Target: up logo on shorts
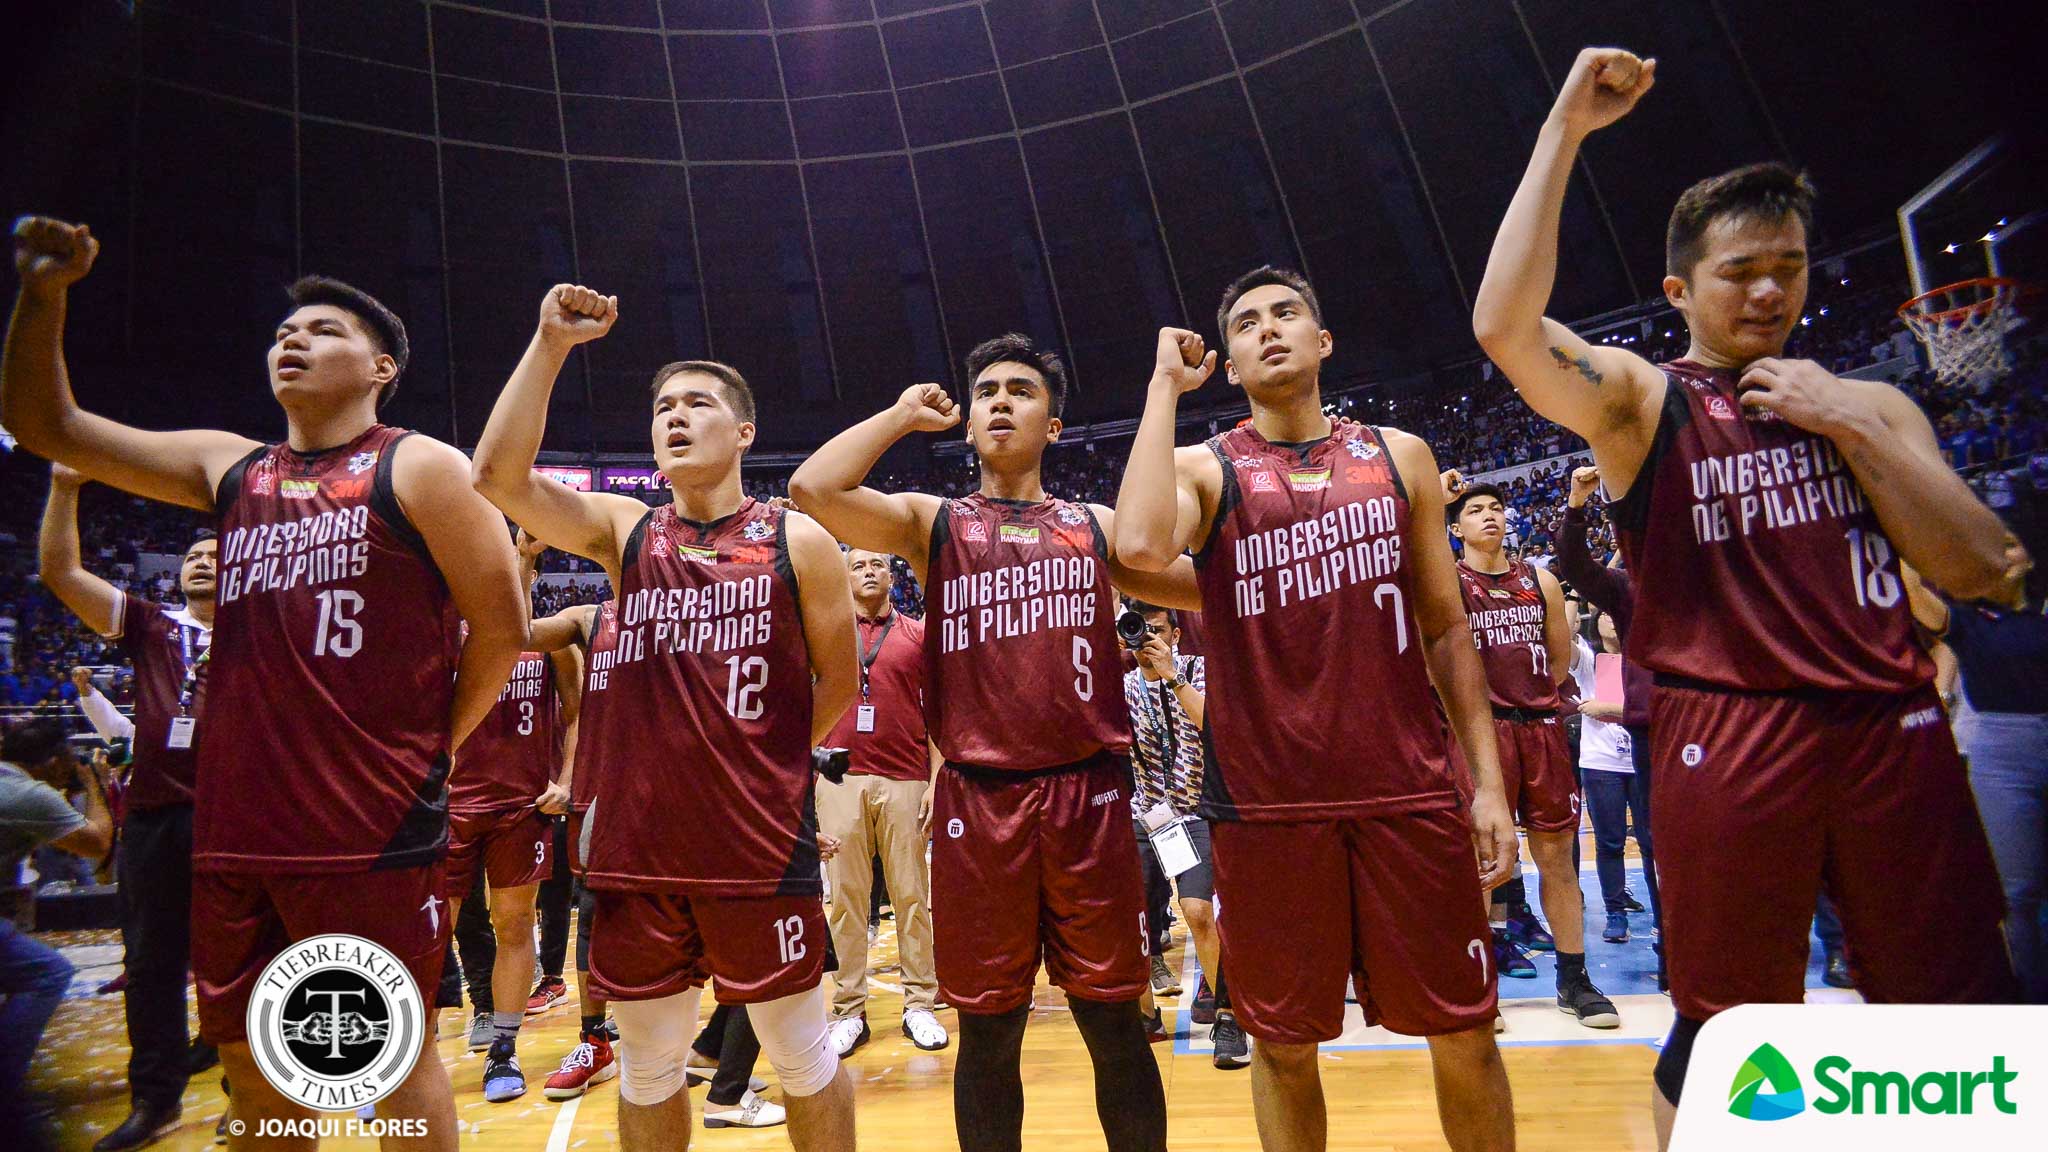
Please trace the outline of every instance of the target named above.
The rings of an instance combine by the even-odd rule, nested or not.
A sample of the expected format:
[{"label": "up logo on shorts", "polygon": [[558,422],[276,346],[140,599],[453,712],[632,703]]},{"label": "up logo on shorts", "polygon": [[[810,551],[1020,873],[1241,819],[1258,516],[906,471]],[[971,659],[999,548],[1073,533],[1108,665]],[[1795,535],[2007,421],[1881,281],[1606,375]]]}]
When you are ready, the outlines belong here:
[{"label": "up logo on shorts", "polygon": [[1696,743],[1688,743],[1681,752],[1681,760],[1687,767],[1696,767],[1704,760],[1704,750],[1702,746]]},{"label": "up logo on shorts", "polygon": [[251,1052],[260,1072],[281,1094],[306,1107],[327,1111],[352,1111],[381,1100],[405,1081],[425,1044],[427,1011],[409,970],[392,952],[369,940],[346,934],[315,936],[290,945],[264,969],[248,1005],[246,1020]]},{"label": "up logo on shorts", "polygon": [[959,818],[950,818],[947,824],[947,831],[950,838],[959,839],[964,835],[964,822]]}]

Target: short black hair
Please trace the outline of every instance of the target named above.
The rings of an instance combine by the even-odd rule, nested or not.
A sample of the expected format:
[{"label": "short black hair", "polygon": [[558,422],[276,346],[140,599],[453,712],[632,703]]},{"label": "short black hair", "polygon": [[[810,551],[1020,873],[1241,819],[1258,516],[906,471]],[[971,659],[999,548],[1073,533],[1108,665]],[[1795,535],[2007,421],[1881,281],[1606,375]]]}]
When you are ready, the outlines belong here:
[{"label": "short black hair", "polygon": [[217,534],[215,530],[210,528],[201,528],[196,531],[184,551],[184,555],[189,555],[199,544],[217,540]]},{"label": "short black hair", "polygon": [[1059,355],[1050,349],[1041,349],[1030,336],[1012,331],[984,342],[971,349],[965,360],[968,385],[971,391],[973,381],[991,365],[1004,362],[1015,362],[1031,368],[1043,378],[1049,392],[1052,416],[1058,417],[1062,414],[1068,390],[1067,370]]},{"label": "short black hair", "polygon": [[294,309],[317,305],[329,305],[350,313],[365,327],[380,352],[390,355],[395,361],[397,370],[379,393],[376,403],[380,409],[395,393],[409,360],[409,343],[405,328],[398,316],[368,292],[338,279],[317,275],[307,275],[289,285],[287,293]]},{"label": "short black hair", "polygon": [[720,381],[725,391],[727,402],[742,423],[756,423],[756,404],[750,385],[739,371],[724,363],[711,360],[686,360],[665,364],[655,373],[650,390],[650,396],[658,396],[665,384],[675,376],[687,372],[708,375]]},{"label": "short black hair", "polygon": [[1178,614],[1175,610],[1133,598],[1126,599],[1126,608],[1145,617],[1163,613],[1168,616],[1169,626],[1179,628]]},{"label": "short black hair", "polygon": [[36,718],[8,726],[0,740],[0,758],[24,768],[34,768],[64,753],[68,748],[68,738],[63,724],[54,718]]},{"label": "short black hair", "polygon": [[1322,324],[1323,315],[1313,286],[1305,276],[1295,270],[1269,265],[1263,265],[1236,278],[1225,289],[1217,310],[1216,321],[1219,336],[1227,348],[1229,337],[1228,325],[1231,308],[1243,295],[1261,286],[1280,285],[1292,289],[1302,297],[1319,328]]},{"label": "short black hair", "polygon": [[1667,274],[1687,279],[1704,255],[1704,236],[1717,219],[1732,217],[1777,221],[1793,213],[1810,234],[1817,192],[1808,175],[1786,164],[1773,161],[1744,166],[1698,182],[1681,193],[1670,215],[1665,243]]},{"label": "short black hair", "polygon": [[1481,496],[1491,496],[1500,501],[1505,509],[1507,502],[1502,490],[1498,485],[1489,482],[1466,485],[1448,504],[1445,508],[1447,524],[1456,524],[1464,506],[1469,500]]}]

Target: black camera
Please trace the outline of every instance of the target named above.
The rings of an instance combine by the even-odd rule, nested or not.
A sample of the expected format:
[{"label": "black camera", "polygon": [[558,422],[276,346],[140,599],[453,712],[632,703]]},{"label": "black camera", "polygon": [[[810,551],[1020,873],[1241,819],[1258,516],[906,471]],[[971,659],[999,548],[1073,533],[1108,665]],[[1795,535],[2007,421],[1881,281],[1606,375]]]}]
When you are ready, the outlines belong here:
[{"label": "black camera", "polygon": [[1117,617],[1116,628],[1119,638],[1126,648],[1135,651],[1143,647],[1149,639],[1151,634],[1149,626],[1143,616],[1135,610],[1126,609]]},{"label": "black camera", "polygon": [[845,748],[818,747],[812,750],[812,767],[816,773],[831,782],[837,784],[842,782],[850,767],[850,751]]}]

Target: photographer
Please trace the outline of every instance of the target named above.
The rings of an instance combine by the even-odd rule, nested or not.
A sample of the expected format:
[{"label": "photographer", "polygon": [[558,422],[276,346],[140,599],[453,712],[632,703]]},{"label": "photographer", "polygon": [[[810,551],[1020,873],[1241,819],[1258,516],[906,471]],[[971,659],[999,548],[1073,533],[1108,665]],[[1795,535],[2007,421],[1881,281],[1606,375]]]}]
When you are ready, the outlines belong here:
[{"label": "photographer", "polygon": [[[1201,734],[1205,717],[1204,660],[1177,653],[1180,635],[1175,612],[1133,599],[1119,623],[1120,636],[1133,653],[1138,667],[1125,675],[1124,686],[1134,731],[1132,812],[1148,892],[1167,891],[1168,875],[1153,839],[1176,826],[1184,832],[1196,862],[1177,876],[1181,909],[1208,985],[1213,976],[1214,995],[1198,987],[1192,1017],[1196,1024],[1213,1024],[1214,1064],[1220,1068],[1242,1067],[1249,1062],[1248,1042],[1231,1011],[1220,968],[1209,826],[1195,814],[1202,787],[1203,755]],[[1164,958],[1154,949],[1152,991],[1163,996],[1177,992],[1179,986]],[[1148,943],[1155,943],[1161,924],[1151,924]],[[1163,1021],[1154,1007],[1155,1032],[1163,1034]]]},{"label": "photographer", "polygon": [[[9,728],[0,742],[0,876],[5,876],[9,897],[33,899],[17,887],[23,857],[45,843],[93,862],[104,856],[113,843],[113,825],[99,773],[78,761],[59,721],[37,719]],[[29,1115],[25,1093],[29,1065],[45,1027],[69,985],[74,969],[56,950],[24,933],[11,915],[0,915],[0,1071],[0,1127],[28,1134],[27,1149],[41,1148],[48,1142],[42,1121]],[[86,808],[82,814],[66,801],[64,791],[73,788],[84,791]]]}]

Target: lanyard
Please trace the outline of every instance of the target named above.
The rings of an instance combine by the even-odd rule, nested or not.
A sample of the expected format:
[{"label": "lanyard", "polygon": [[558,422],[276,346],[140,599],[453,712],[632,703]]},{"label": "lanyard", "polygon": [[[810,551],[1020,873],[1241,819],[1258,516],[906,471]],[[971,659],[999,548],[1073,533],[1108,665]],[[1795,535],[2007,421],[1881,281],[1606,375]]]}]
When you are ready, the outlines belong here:
[{"label": "lanyard", "polygon": [[204,652],[200,653],[196,661],[191,659],[190,654],[191,643],[189,632],[181,637],[187,657],[186,671],[179,692],[179,706],[181,716],[191,716],[191,706],[196,689],[197,682],[203,668],[209,663],[212,650],[210,644]]},{"label": "lanyard", "polygon": [[883,624],[871,649],[863,644],[860,654],[860,688],[862,700],[867,701],[870,696],[870,669],[877,659],[896,621],[896,613],[892,611],[886,623]]}]

